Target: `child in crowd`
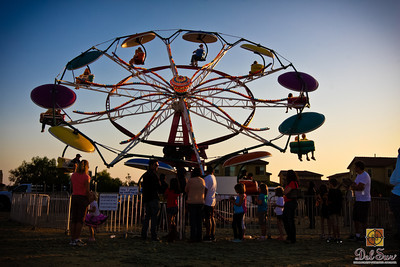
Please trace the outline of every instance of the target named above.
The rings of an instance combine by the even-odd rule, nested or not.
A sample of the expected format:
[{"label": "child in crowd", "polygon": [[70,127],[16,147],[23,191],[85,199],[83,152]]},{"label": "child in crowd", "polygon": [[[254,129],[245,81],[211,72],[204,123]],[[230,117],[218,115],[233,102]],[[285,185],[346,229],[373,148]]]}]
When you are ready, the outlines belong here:
[{"label": "child in crowd", "polygon": [[279,235],[278,240],[284,240],[283,221],[284,197],[283,199],[283,188],[281,187],[277,187],[275,190],[275,197],[276,201],[274,202],[272,206],[277,217],[277,226],[279,231]]},{"label": "child in crowd", "polygon": [[326,238],[325,231],[325,221],[327,222],[328,234],[329,237],[331,234],[331,227],[329,219],[328,200],[328,190],[326,185],[325,184],[321,184],[320,188],[319,186],[319,191],[317,195],[316,202],[316,207],[320,207],[321,225],[321,239],[325,239]]},{"label": "child in crowd", "polygon": [[240,184],[236,184],[234,188],[237,194],[236,198],[232,197],[230,198],[230,202],[232,203],[234,207],[234,211],[232,225],[234,236],[233,242],[242,242],[243,238],[243,230],[242,225],[244,213],[243,204],[245,198],[244,187]]},{"label": "child in crowd", "polygon": [[246,226],[245,223],[245,218],[247,211],[247,202],[246,185],[241,183],[240,184],[243,188],[243,193],[244,191],[243,195],[244,193],[243,201],[242,205],[244,213],[242,219],[242,223],[243,237],[245,237]]},{"label": "child in crowd", "polygon": [[326,242],[335,242],[339,244],[343,243],[340,237],[339,222],[339,217],[341,212],[342,206],[342,193],[339,188],[340,188],[336,179],[332,178],[329,181],[328,204],[329,218],[330,224],[332,228],[333,236],[328,238]]},{"label": "child in crowd", "polygon": [[257,214],[258,216],[261,233],[260,239],[263,240],[266,238],[266,224],[267,220],[268,202],[268,188],[266,184],[262,183],[259,187],[259,194],[257,200],[257,206],[258,204],[257,210]]},{"label": "child in crowd", "polygon": [[169,232],[167,236],[168,243],[169,242],[173,242],[177,237],[178,232],[177,231],[176,220],[176,216],[178,213],[178,198],[180,195],[180,190],[178,181],[176,178],[172,178],[174,179],[171,179],[169,188],[166,189],[164,194],[167,200],[167,205],[166,207],[168,223],[168,228]]},{"label": "child in crowd", "polygon": [[97,197],[95,192],[91,191],[89,194],[89,200],[90,204],[89,206],[88,213],[85,218],[85,224],[89,227],[90,231],[90,237],[88,241],[93,242],[95,241],[95,233],[98,226],[102,224],[107,220],[108,216],[101,214],[99,210],[97,201]]}]

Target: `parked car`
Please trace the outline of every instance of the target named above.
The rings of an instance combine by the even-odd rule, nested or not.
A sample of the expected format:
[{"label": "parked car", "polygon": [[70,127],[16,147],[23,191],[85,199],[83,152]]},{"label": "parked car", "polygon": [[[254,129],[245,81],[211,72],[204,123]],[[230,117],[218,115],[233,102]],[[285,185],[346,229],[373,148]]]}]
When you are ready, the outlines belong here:
[{"label": "parked car", "polygon": [[31,184],[22,184],[9,191],[0,191],[0,211],[10,211],[11,207],[12,199],[12,195],[15,193],[26,193],[37,192],[37,188]]}]

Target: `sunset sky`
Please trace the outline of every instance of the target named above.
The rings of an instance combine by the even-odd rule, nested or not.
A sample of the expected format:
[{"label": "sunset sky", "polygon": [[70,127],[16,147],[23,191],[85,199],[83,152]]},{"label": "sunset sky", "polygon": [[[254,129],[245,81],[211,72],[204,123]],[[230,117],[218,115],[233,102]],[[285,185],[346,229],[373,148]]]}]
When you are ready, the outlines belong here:
[{"label": "sunset sky", "polygon": [[[325,125],[306,135],[316,143],[315,161],[298,161],[297,155],[267,147],[260,149],[272,153],[267,170],[275,182],[280,169],[306,170],[327,176],[347,171],[347,167],[355,156],[396,157],[400,142],[400,51],[400,1],[392,0],[286,1],[243,0],[203,1],[90,1],[2,1],[0,5],[0,24],[2,59],[0,63],[1,98],[0,107],[0,169],[4,174],[3,182],[8,184],[9,170],[16,168],[25,160],[29,162],[33,156],[61,157],[65,145],[46,132],[41,134],[40,113],[46,111],[31,101],[30,92],[39,85],[51,83],[71,59],[93,46],[116,37],[153,30],[186,29],[217,32],[242,37],[271,48],[294,64],[297,70],[311,75],[319,81],[319,88],[310,94],[311,108],[304,111],[323,113],[326,118]],[[264,109],[256,112],[254,127],[270,127],[271,130],[262,134],[268,140],[275,138],[279,133],[277,129],[281,122],[296,113]],[[125,138],[109,123],[94,123],[78,128],[97,141],[114,147]],[[275,75],[249,86],[256,98],[286,97],[290,91],[279,85]],[[255,141],[243,136],[225,142],[209,149],[207,153],[210,158],[255,145]],[[104,107],[105,96],[100,104],[96,99],[79,89],[77,104],[66,110],[71,115],[73,110],[98,111],[94,107]],[[221,62],[221,70],[228,73],[239,72],[258,58],[254,54],[238,52],[237,56],[241,64],[230,66]],[[123,161],[108,170],[112,177],[124,179],[128,173],[137,181],[141,172],[123,165]],[[91,171],[97,166],[99,170],[106,169],[97,153],[87,154],[68,148],[65,156],[72,158],[77,152],[90,162]],[[193,124],[197,139],[204,141],[212,136],[213,124]],[[157,59],[167,56],[165,46],[149,50],[149,61],[145,67],[157,67]],[[161,149],[139,144],[131,153],[161,155]],[[176,57],[186,59],[179,64],[189,64],[191,53],[198,45],[187,42],[185,50]],[[151,139],[166,141],[168,137],[168,130],[155,133]],[[98,71],[95,79],[105,78],[109,73]],[[279,146],[285,146],[286,139],[276,141]],[[113,78],[110,70],[110,83]]]}]

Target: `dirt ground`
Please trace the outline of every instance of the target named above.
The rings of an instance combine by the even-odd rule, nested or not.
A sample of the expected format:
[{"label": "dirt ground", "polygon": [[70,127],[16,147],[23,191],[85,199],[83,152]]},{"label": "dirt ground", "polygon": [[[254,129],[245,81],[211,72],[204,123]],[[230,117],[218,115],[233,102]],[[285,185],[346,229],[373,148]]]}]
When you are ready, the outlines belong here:
[{"label": "dirt ground", "polygon": [[[246,240],[241,243],[233,243],[231,229],[217,229],[217,243],[189,243],[185,241],[178,241],[174,243],[143,241],[136,235],[128,235],[126,239],[122,234],[116,234],[115,238],[111,238],[111,233],[100,232],[95,243],[89,243],[84,247],[73,247],[69,245],[69,238],[63,230],[46,228],[34,229],[30,226],[22,225],[9,220],[9,213],[4,212],[0,214],[0,260],[1,266],[128,266],[232,266],[236,265],[253,266],[353,266],[354,254],[357,248],[363,248],[368,252],[375,248],[365,247],[365,242],[357,242],[345,240],[343,244],[331,244],[317,238],[308,236],[299,236],[297,244],[289,244],[273,239],[262,241],[255,239]],[[396,241],[388,237],[385,238],[384,255],[399,254]],[[88,238],[89,234],[86,227],[83,232],[82,237],[85,242]]]}]

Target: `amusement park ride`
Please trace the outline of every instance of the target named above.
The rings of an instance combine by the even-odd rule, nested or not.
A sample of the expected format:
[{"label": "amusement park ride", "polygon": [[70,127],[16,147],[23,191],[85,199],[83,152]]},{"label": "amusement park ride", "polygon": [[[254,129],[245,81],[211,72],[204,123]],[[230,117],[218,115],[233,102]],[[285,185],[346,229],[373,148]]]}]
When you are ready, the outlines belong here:
[{"label": "amusement park ride", "polygon": [[[55,83],[38,86],[31,93],[31,99],[38,105],[49,110],[41,115],[41,123],[50,125],[49,132],[55,137],[67,145],[63,152],[62,157],[69,146],[84,152],[97,152],[106,166],[111,167],[122,160],[133,157],[137,158],[126,161],[125,165],[141,168],[145,168],[146,164],[145,160],[155,156],[130,153],[140,142],[163,147],[163,155],[156,158],[165,163],[165,168],[191,167],[198,166],[202,169],[207,158],[206,149],[210,146],[232,138],[238,135],[244,135],[257,141],[258,145],[224,155],[218,163],[222,163],[232,157],[236,159],[223,165],[230,166],[257,158],[271,156],[267,151],[263,154],[247,151],[265,146],[270,146],[282,152],[286,151],[291,136],[297,136],[315,130],[324,123],[325,118],[322,114],[302,111],[310,106],[309,93],[317,89],[319,84],[313,77],[305,73],[298,72],[290,61],[285,64],[276,51],[243,38],[235,37],[233,42],[227,42],[227,35],[215,32],[185,30],[181,29],[164,38],[161,31],[151,31],[120,37],[90,48],[67,63],[62,71],[55,79]],[[258,107],[294,109],[297,113],[285,120],[279,127],[280,136],[271,140],[264,139],[259,133],[270,128],[252,128],[250,124]],[[128,137],[119,143],[125,147],[121,150],[98,143],[78,129],[79,124],[92,123],[107,120],[118,130]],[[284,87],[299,93],[297,97],[292,96],[270,100],[256,98],[249,87],[250,83],[289,69],[278,77],[278,83]],[[228,53],[239,50],[254,53],[261,61],[252,65],[249,72],[235,77],[216,68]],[[105,110],[92,112],[76,111],[69,115],[65,109],[73,105],[77,98],[76,92],[84,90],[94,95],[104,95]],[[207,141],[197,142],[192,121],[195,115],[207,120],[213,125],[217,125],[227,128],[231,133]],[[98,83],[90,70],[106,62],[120,69],[117,83],[110,84]],[[200,48],[194,52],[192,60],[196,64],[177,64],[179,51],[173,51],[173,44],[177,41],[200,44]],[[166,47],[168,63],[164,65],[150,66],[146,60],[154,54],[154,46],[148,46],[150,42]],[[314,143],[299,140],[290,143],[291,152],[301,155],[315,150]],[[161,141],[149,140],[151,133],[167,121],[171,123],[168,139]],[[134,59],[124,58],[124,49],[137,47]],[[110,162],[105,160],[100,148],[113,152],[116,157]],[[289,136],[283,149],[273,142],[284,136]],[[136,132],[132,132],[132,124],[143,124],[143,128]],[[213,46],[217,53],[211,55],[209,46]],[[238,121],[233,118],[239,114],[242,119]],[[75,69],[84,74],[75,76]]]}]

